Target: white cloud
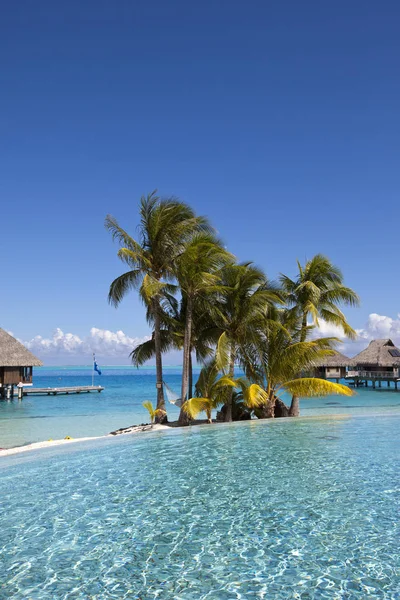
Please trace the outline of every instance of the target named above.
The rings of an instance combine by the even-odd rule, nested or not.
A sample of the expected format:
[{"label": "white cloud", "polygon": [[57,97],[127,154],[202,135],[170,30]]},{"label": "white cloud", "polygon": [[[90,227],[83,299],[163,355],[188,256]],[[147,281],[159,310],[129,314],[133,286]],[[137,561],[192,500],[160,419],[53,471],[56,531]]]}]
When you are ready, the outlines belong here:
[{"label": "white cloud", "polygon": [[46,338],[38,335],[31,339],[23,342],[30,350],[40,358],[53,358],[61,356],[70,357],[90,357],[93,351],[104,359],[106,357],[115,357],[128,358],[129,353],[139,344],[151,338],[149,335],[141,338],[137,337],[130,337],[120,330],[116,332],[92,327],[88,336],[82,338],[74,333],[64,333],[59,327],[55,330],[51,338]]},{"label": "white cloud", "polygon": [[372,339],[391,338],[395,344],[400,344],[400,314],[394,319],[390,317],[373,313],[370,314],[365,328],[357,330],[358,335],[363,339],[371,340]]},{"label": "white cloud", "polygon": [[[65,333],[58,327],[54,332],[52,337],[48,338],[38,335],[27,341],[21,340],[32,352],[42,359],[55,360],[59,363],[64,359],[74,360],[75,364],[90,359],[93,351],[97,354],[99,360],[103,361],[108,358],[116,360],[121,359],[127,363],[129,354],[137,345],[149,339],[151,336],[137,337],[130,337],[121,330],[114,332],[109,330],[92,327],[88,335],[84,337],[71,333]],[[336,337],[343,341],[338,346],[338,350],[352,357],[365,348],[371,339],[391,338],[396,345],[400,346],[400,313],[394,318],[374,313],[370,313],[364,328],[357,329],[357,339],[353,341],[345,339],[341,329],[322,320],[320,322],[319,328],[314,330],[313,336]],[[181,361],[181,354],[178,355],[171,360],[171,364]]]},{"label": "white cloud", "polygon": [[315,331],[315,335],[326,337],[332,336],[337,337],[343,341],[338,347],[338,350],[350,356],[352,356],[364,349],[371,340],[376,339],[390,338],[398,346],[400,346],[400,314],[393,318],[375,313],[371,313],[369,316],[364,328],[356,329],[357,335],[357,339],[352,341],[345,338],[341,329],[324,321],[320,321],[320,326]]}]

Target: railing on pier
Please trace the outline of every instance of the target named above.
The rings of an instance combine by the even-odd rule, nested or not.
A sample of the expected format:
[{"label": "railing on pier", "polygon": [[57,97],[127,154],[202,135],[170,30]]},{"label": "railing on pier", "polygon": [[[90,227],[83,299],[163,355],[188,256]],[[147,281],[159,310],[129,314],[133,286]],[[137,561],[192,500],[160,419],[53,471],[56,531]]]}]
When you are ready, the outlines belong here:
[{"label": "railing on pier", "polygon": [[398,370],[394,371],[348,371],[346,378],[353,378],[355,377],[367,379],[398,379],[399,377]]}]

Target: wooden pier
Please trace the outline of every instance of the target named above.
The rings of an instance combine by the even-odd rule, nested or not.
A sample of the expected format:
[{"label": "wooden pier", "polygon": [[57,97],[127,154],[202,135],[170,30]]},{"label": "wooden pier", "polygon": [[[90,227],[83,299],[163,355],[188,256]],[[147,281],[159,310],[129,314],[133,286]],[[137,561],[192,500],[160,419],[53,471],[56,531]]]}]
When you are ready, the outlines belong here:
[{"label": "wooden pier", "polygon": [[75,394],[95,392],[100,392],[104,390],[104,387],[100,386],[92,386],[77,386],[67,387],[45,388],[23,388],[23,396],[38,395],[44,395]]},{"label": "wooden pier", "polygon": [[374,390],[378,386],[380,389],[382,386],[382,382],[386,382],[386,386],[390,388],[392,383],[394,384],[394,388],[397,392],[399,386],[400,380],[397,374],[392,371],[360,371],[353,373],[349,372],[345,379],[351,385],[355,387],[368,387],[370,381]]}]

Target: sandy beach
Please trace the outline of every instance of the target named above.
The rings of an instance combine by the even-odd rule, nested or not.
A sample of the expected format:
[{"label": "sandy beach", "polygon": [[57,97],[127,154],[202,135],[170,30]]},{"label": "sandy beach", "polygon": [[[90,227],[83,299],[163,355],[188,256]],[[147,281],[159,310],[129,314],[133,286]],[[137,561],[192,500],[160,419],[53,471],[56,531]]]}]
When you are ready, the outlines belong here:
[{"label": "sandy beach", "polygon": [[131,435],[141,433],[152,432],[171,428],[169,426],[157,424],[149,425],[151,424],[143,426],[134,426],[123,429],[117,433],[111,433],[101,436],[96,436],[75,438],[51,440],[33,443],[22,446],[0,450],[0,457],[8,456],[34,450],[56,446],[72,444],[78,442],[93,441],[93,440],[110,438],[119,436],[120,435]]}]

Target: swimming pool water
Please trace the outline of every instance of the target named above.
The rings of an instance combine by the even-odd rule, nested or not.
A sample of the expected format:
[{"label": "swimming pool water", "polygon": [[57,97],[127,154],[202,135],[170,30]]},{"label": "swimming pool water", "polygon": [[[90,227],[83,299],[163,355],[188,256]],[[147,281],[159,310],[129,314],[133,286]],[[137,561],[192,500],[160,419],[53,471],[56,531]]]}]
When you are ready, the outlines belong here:
[{"label": "swimming pool water", "polygon": [[269,599],[396,599],[400,598],[398,517],[400,500],[398,416],[327,418],[248,422],[206,426],[117,438],[37,451],[3,458],[0,464],[0,545],[1,599],[108,599],[117,598],[181,600],[262,598]]}]

